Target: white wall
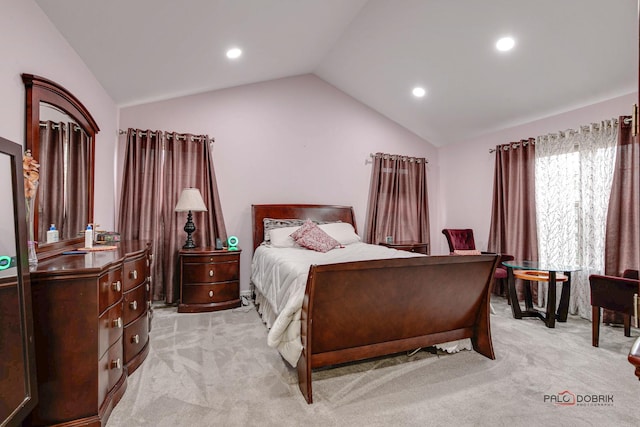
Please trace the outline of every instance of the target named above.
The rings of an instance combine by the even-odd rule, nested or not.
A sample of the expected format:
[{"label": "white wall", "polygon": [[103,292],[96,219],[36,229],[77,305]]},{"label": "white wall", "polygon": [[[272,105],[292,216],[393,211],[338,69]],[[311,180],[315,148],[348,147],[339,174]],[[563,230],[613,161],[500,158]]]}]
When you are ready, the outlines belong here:
[{"label": "white wall", "polygon": [[114,148],[115,150],[118,111],[115,104],[75,52],[64,39],[33,0],[0,0],[0,85],[0,136],[6,138],[24,146],[25,124],[25,90],[21,78],[22,73],[34,74],[57,82],[76,96],[92,114],[101,130],[96,139],[96,155],[95,184],[96,198],[94,207],[96,222],[108,230],[114,227]]},{"label": "white wall", "polygon": [[[371,170],[371,164],[365,164],[370,154],[378,151],[428,158],[428,190],[432,206],[438,204],[438,153],[435,147],[313,75],[303,75],[121,109],[121,127],[207,134],[215,138],[214,161],[227,232],[238,236],[243,252],[241,258],[241,289],[248,290],[252,249],[251,205],[265,203],[308,203],[354,205],[359,234],[363,234]],[[439,226],[434,220],[430,229],[436,240]],[[124,137],[120,137],[120,146],[123,151]]]},{"label": "white wall", "polygon": [[[488,151],[498,145],[568,129],[623,115],[630,115],[632,105],[637,102],[637,94],[634,93],[512,128],[461,143],[439,148],[441,184],[438,215],[443,228],[473,228],[476,245],[479,249],[486,250],[490,226],[495,156]],[[436,239],[432,233],[432,246],[435,252],[439,248],[440,253],[447,253],[446,240],[442,234]]]}]

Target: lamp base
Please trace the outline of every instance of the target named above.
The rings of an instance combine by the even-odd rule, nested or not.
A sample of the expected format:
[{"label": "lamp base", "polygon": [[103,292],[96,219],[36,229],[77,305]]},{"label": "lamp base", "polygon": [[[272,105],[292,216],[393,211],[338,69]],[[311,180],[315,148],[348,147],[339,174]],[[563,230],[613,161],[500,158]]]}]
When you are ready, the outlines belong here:
[{"label": "lamp base", "polygon": [[184,227],[184,231],[187,233],[187,239],[185,245],[181,248],[186,249],[193,249],[197,247],[192,239],[192,235],[196,229],[195,225],[192,220],[192,211],[188,211],[187,221]]}]

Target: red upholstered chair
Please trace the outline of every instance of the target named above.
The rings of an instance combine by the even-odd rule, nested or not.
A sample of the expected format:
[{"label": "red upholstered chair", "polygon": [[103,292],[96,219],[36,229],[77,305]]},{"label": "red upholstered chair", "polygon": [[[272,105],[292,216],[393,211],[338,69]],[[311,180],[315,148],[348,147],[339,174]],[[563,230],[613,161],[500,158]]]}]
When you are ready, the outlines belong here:
[{"label": "red upholstered chair", "polygon": [[[474,237],[472,229],[443,229],[442,232],[446,237],[450,252],[452,255],[456,251],[476,250]],[[499,295],[505,295],[507,288],[507,269],[502,264],[503,261],[514,260],[513,256],[505,254],[500,254],[500,258],[496,269],[494,275],[495,280],[494,285],[493,292]]]},{"label": "red upholstered chair", "polygon": [[634,313],[634,294],[639,294],[639,289],[638,270],[626,270],[621,277],[601,275],[590,275],[589,277],[591,292],[592,318],[592,345],[597,348],[599,344],[599,330],[600,324],[601,308],[607,309],[622,314],[624,327],[624,332],[625,336],[630,337],[630,333],[631,317]]},{"label": "red upholstered chair", "polygon": [[452,253],[456,250],[475,250],[476,248],[472,229],[443,229],[442,232],[445,236],[447,240],[449,247],[450,253]]}]

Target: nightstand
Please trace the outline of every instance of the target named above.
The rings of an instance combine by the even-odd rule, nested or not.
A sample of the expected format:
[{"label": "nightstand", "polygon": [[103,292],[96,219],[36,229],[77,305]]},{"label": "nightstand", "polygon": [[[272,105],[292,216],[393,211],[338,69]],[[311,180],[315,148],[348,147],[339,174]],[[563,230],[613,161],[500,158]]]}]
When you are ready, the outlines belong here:
[{"label": "nightstand", "polygon": [[215,311],[238,307],[241,305],[239,293],[240,259],[240,251],[217,250],[212,247],[205,247],[192,249],[183,249],[179,251],[180,297],[180,303],[178,307],[178,312],[189,313]]},{"label": "nightstand", "polygon": [[400,242],[387,243],[385,242],[380,242],[379,245],[385,246],[391,248],[412,252],[424,254],[428,254],[428,248],[429,244],[427,243],[402,241]]}]

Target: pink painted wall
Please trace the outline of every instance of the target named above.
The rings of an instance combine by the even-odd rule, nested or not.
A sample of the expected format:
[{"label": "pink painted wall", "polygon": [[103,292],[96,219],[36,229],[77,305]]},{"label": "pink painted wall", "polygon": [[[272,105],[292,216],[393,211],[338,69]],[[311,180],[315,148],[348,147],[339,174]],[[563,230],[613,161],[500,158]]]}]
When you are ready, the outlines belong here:
[{"label": "pink painted wall", "polygon": [[[486,250],[489,233],[493,192],[494,155],[488,151],[497,145],[567,129],[631,113],[631,106],[638,101],[636,93],[623,96],[575,110],[497,132],[469,141],[440,148],[439,155],[440,180],[441,184],[437,215],[442,228],[473,228],[476,244],[479,249]],[[432,234],[432,249],[445,254],[448,250],[444,236],[440,233],[438,237]]]},{"label": "pink painted wall", "polygon": [[[228,233],[238,236],[243,252],[241,258],[241,288],[248,291],[252,251],[251,205],[263,203],[309,203],[353,205],[355,210],[359,232],[363,233],[372,164],[366,164],[370,154],[378,151],[429,158],[428,172],[429,196],[433,206],[438,206],[438,153],[435,147],[313,75],[303,75],[121,109],[120,128],[136,128],[208,134],[215,138],[214,159],[221,201]],[[435,239],[438,226],[434,221],[431,232]],[[124,137],[120,137],[120,152],[124,147]]]},{"label": "pink painted wall", "polygon": [[0,135],[24,146],[25,122],[25,90],[21,78],[22,73],[35,74],[57,82],[74,94],[87,108],[92,114],[101,130],[96,139],[96,174],[95,187],[96,193],[102,195],[95,200],[95,217],[97,222],[107,229],[112,229],[114,222],[114,159],[118,113],[117,107],[79,57],[55,28],[33,0],[0,0],[0,95]]}]

